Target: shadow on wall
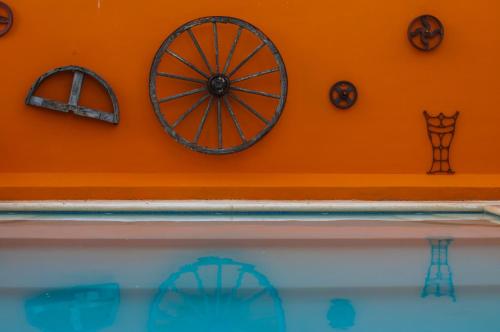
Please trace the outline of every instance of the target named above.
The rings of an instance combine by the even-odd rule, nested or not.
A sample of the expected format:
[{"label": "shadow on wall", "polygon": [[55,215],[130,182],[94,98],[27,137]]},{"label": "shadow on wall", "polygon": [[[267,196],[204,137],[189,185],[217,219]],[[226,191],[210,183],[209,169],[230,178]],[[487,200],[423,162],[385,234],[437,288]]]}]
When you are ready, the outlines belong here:
[{"label": "shadow on wall", "polygon": [[25,306],[26,313],[29,324],[44,332],[94,332],[109,327],[114,323],[120,301],[120,294],[119,285],[114,283],[100,285],[80,286],[71,288],[51,290],[38,295],[26,301]]},{"label": "shadow on wall", "polygon": [[227,258],[211,257],[200,258],[195,263],[183,266],[178,272],[172,274],[160,287],[151,305],[148,332],[179,331],[211,331],[224,332],[241,331],[282,332],[286,330],[282,302],[276,289],[271,285],[266,277],[255,270],[253,265],[237,262]]}]

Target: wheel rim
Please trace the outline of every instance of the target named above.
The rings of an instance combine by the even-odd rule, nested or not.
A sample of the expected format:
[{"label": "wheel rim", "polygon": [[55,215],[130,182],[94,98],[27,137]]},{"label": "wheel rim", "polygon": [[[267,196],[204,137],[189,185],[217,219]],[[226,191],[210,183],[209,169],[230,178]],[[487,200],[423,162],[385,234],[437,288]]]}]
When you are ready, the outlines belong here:
[{"label": "wheel rim", "polygon": [[[156,54],[151,68],[150,79],[150,97],[156,114],[165,131],[178,142],[194,151],[212,154],[225,154],[237,152],[247,149],[264,137],[274,127],[281,115],[287,99],[287,73],[282,57],[274,44],[267,36],[254,26],[242,20],[229,17],[215,16],[198,19],[185,24],[172,33],[164,42]],[[186,47],[190,53],[185,52],[181,55],[172,50],[175,43],[183,38],[191,41]],[[250,51],[239,51],[245,43],[242,39],[249,41],[249,37],[259,44]],[[269,81],[264,85],[273,91],[264,91],[248,87],[265,79]],[[267,55],[269,67],[250,70],[246,69],[261,64],[261,54]],[[189,106],[182,110],[173,104],[180,100],[189,98]],[[171,93],[180,83],[192,85],[190,89]],[[171,73],[180,67],[189,72],[189,76]],[[232,29],[230,38],[220,32],[225,29]],[[211,26],[210,36],[199,33],[208,30],[207,26]],[[190,124],[184,124],[195,113],[197,120],[190,120]],[[190,127],[190,132],[182,132],[181,126]],[[162,61],[170,61],[172,65],[163,67]],[[206,46],[209,38],[213,44],[210,49]],[[227,134],[229,129],[238,134],[231,136]],[[264,104],[263,99],[273,100]],[[176,117],[169,118],[176,111]],[[193,59],[197,59],[199,63],[194,63]],[[255,107],[256,103],[262,107]]]}]

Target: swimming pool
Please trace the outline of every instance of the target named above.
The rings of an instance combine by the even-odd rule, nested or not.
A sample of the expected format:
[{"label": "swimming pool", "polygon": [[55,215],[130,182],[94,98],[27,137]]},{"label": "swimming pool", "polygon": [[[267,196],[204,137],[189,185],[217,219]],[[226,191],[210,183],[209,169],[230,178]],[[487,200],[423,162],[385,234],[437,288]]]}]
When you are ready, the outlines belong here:
[{"label": "swimming pool", "polygon": [[0,213],[0,310],[2,331],[41,331],[45,332],[100,331],[144,332],[183,331],[290,331],[389,331],[492,332],[500,329],[500,229],[498,217],[479,211],[416,212],[412,210],[391,212],[305,211],[168,211],[62,211],[5,211]]}]

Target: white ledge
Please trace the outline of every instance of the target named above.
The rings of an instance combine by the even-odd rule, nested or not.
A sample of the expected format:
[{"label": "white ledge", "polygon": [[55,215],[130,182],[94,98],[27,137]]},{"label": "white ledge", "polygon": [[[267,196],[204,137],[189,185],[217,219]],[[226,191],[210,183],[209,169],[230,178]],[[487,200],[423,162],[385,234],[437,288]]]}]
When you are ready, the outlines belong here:
[{"label": "white ledge", "polygon": [[77,211],[81,212],[146,211],[208,212],[485,212],[500,215],[500,201],[278,201],[230,200],[209,200],[161,201],[129,200],[125,201],[103,200],[53,201],[0,201],[0,212],[47,211],[60,211],[65,212]]}]

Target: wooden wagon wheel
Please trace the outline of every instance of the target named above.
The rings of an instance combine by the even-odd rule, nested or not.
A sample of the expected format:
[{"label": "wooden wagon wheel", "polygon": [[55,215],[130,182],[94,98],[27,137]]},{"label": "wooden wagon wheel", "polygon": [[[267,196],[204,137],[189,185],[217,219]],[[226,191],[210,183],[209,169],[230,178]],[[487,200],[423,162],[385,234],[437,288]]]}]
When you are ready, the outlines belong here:
[{"label": "wooden wagon wheel", "polygon": [[[156,115],[167,133],[178,142],[195,151],[211,154],[225,154],[237,152],[247,149],[261,139],[270,131],[280,118],[287,98],[287,77],[286,70],[282,57],[273,42],[256,27],[239,19],[219,16],[198,19],[185,24],[172,33],[164,42],[156,54],[152,65],[149,84],[150,96]],[[243,68],[249,65],[260,54],[267,50],[273,63],[270,67],[258,69],[245,75],[241,73]],[[242,45],[244,35],[258,40],[257,46],[236,61],[235,54]],[[272,86],[276,91],[261,91],[258,85],[249,89],[248,84],[276,74],[276,84]],[[209,116],[216,117],[216,133],[211,141],[200,142],[200,137],[207,128],[207,120]],[[239,119],[236,108],[241,112],[246,112],[245,116],[251,115],[252,119],[258,121],[260,128],[250,133],[245,130],[245,123]],[[191,134],[182,133],[178,128],[186,119],[197,112],[198,116],[196,124],[191,124]],[[170,84],[180,86],[188,82],[193,85],[175,94],[174,88],[160,90],[161,80],[171,80]],[[189,40],[189,51],[179,54],[172,49],[172,44],[182,38]],[[273,100],[274,104],[261,108],[255,107],[246,99],[255,97]],[[174,100],[196,97],[180,114],[178,107],[170,106]],[[220,29],[231,26],[234,30],[227,42],[221,37]],[[225,137],[225,129],[230,130],[229,126],[236,130],[238,137],[238,142]],[[177,66],[190,69],[188,75],[174,74]],[[176,60],[169,67],[161,63],[167,60]],[[177,111],[177,116],[174,120],[167,115]],[[229,50],[226,55],[222,55],[223,45]],[[201,63],[196,65],[192,59],[197,59]],[[206,47],[208,38],[212,46]]]}]

